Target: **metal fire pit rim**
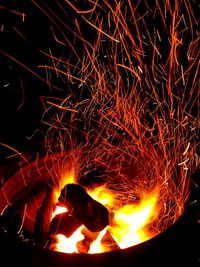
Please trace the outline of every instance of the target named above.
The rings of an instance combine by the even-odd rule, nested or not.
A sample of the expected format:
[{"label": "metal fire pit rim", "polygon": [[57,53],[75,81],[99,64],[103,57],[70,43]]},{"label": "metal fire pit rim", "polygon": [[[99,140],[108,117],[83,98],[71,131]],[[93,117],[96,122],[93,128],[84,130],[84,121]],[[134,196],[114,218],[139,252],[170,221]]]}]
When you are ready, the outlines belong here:
[{"label": "metal fire pit rim", "polygon": [[[149,262],[153,264],[167,262],[167,263],[176,262],[180,264],[180,262],[188,262],[192,266],[191,263],[197,259],[198,252],[195,251],[195,246],[193,240],[197,225],[193,223],[196,219],[193,210],[189,205],[175,223],[161,233],[146,241],[137,245],[125,249],[95,254],[69,254],[50,250],[28,244],[17,238],[5,236],[1,241],[1,245],[3,248],[3,256],[12,254],[11,261],[19,263],[19,265],[14,265],[12,266],[49,267],[61,267],[68,266],[73,267],[86,266],[105,267],[114,265],[117,266],[134,266],[146,266],[145,264]],[[191,253],[194,255],[194,259],[188,258]],[[193,226],[188,228],[188,224]],[[3,239],[4,243],[2,244]]]}]

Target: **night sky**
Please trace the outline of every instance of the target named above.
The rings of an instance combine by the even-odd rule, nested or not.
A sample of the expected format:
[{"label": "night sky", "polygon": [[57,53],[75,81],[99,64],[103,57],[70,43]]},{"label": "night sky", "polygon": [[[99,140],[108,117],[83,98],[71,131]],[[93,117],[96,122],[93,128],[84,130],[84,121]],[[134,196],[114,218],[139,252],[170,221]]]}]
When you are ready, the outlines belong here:
[{"label": "night sky", "polygon": [[[55,26],[53,21],[47,16],[31,1],[13,1],[1,1],[0,8],[0,70],[0,104],[1,124],[0,139],[2,143],[6,143],[22,151],[37,149],[35,144],[43,142],[44,134],[41,124],[41,119],[45,109],[41,102],[41,96],[64,98],[68,89],[66,83],[52,72],[49,83],[47,85],[48,75],[44,69],[38,66],[52,65],[51,59],[43,53],[53,53],[54,57],[70,58],[70,45],[63,46],[56,42],[53,33]],[[61,31],[65,32],[65,37],[73,44],[74,36],[73,32],[76,15],[72,8],[66,4],[67,13],[60,10],[54,1],[37,1],[47,13],[49,8],[59,16],[55,21]],[[83,26],[83,31],[87,28],[86,35],[88,40],[94,35],[88,27]],[[59,30],[56,35],[61,41],[66,42]],[[76,42],[75,50],[79,51],[83,48],[80,43]],[[62,20],[72,31],[67,31],[60,21]],[[65,0],[60,2],[65,5]]]}]

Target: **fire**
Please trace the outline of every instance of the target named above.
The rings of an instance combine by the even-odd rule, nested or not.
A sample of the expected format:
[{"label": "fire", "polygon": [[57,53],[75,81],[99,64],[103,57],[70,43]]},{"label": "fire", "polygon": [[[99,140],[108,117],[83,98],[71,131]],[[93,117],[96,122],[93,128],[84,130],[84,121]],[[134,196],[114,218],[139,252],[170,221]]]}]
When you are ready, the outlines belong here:
[{"label": "fire", "polygon": [[132,205],[130,204],[126,205],[115,212],[114,219],[116,226],[111,227],[110,231],[111,231],[113,237],[116,241],[122,250],[123,249],[137,244],[149,239],[149,234],[146,232],[144,227],[151,223],[157,216],[157,213],[155,208],[157,199],[157,196],[153,195],[148,198],[144,198],[139,205]]},{"label": "fire", "polygon": [[60,252],[74,253],[78,253],[77,242],[82,241],[84,237],[82,233],[81,232],[81,228],[80,226],[70,238],[66,238],[64,235],[60,234],[59,234],[56,236],[58,241],[56,244],[56,250]]},{"label": "fire", "polygon": [[[73,169],[69,170],[71,171],[68,171],[61,175],[61,179],[59,180],[59,184],[57,190],[54,191],[54,200],[56,203],[58,199],[60,194],[61,189],[63,188],[65,184],[74,183],[76,183],[76,179]],[[57,207],[55,212],[59,212],[57,213],[53,216],[53,217],[57,214],[63,213],[62,212],[62,208],[64,208],[64,207],[57,208],[59,207]],[[65,211],[67,210],[63,210],[63,212]],[[59,209],[61,208],[61,210]]]},{"label": "fire", "polygon": [[101,187],[98,187],[94,189],[89,191],[89,193],[91,197],[107,207],[113,207],[116,202],[116,200],[114,194],[103,186],[99,186]]},{"label": "fire", "polygon": [[60,184],[61,189],[63,188],[65,184],[76,183],[76,180],[75,175],[73,170],[70,170],[72,171],[65,173],[66,174],[62,175],[61,179]]},{"label": "fire", "polygon": [[[91,197],[107,207],[110,213],[112,218],[110,222],[109,226],[105,227],[101,232],[96,233],[92,233],[83,226],[79,227],[68,239],[65,235],[59,234],[56,235],[56,241],[55,250],[62,252],[69,253],[79,253],[78,246],[79,242],[83,241],[88,238],[88,233],[95,236],[88,249],[88,253],[101,253],[107,251],[106,245],[104,245],[103,239],[108,235],[109,235],[120,249],[123,249],[137,244],[143,242],[152,237],[153,234],[148,231],[148,226],[157,218],[158,214],[157,202],[158,198],[158,194],[155,190],[152,194],[147,194],[143,197],[139,203],[135,204],[127,204],[122,206],[116,198],[115,194],[104,186],[100,186],[88,191]],[[55,210],[52,216],[52,218],[56,215],[67,211],[67,208],[57,205]]]},{"label": "fire", "polygon": [[55,210],[52,214],[52,218],[53,218],[57,215],[63,213],[67,211],[67,208],[62,206],[57,205]]},{"label": "fire", "polygon": [[92,254],[93,253],[100,253],[104,252],[104,249],[102,243],[101,245],[101,241],[103,237],[106,233],[106,229],[102,230],[104,231],[101,231],[96,240],[91,244],[90,249],[88,253]]}]

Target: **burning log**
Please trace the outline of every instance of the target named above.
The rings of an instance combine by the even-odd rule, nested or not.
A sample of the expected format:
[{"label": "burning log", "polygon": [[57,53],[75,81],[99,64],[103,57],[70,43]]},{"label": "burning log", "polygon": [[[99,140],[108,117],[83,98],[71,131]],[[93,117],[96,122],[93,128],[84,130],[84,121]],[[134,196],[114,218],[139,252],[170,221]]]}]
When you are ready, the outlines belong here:
[{"label": "burning log", "polygon": [[41,206],[37,211],[36,216],[34,228],[34,237],[35,241],[41,244],[42,244],[46,241],[48,237],[50,224],[52,216],[52,213],[54,209],[53,194],[53,189],[49,186],[47,186],[46,192],[46,196],[45,196]]},{"label": "burning log", "polygon": [[78,242],[77,243],[77,248],[80,254],[81,253],[88,253],[88,252],[93,241],[95,241],[99,234],[99,232],[92,232],[87,229],[88,228],[83,228],[81,232],[84,236],[84,239]]},{"label": "burning log", "polygon": [[88,240],[84,239],[78,242],[77,243],[77,248],[79,253],[88,253],[88,252],[90,248],[90,242]]},{"label": "burning log", "polygon": [[62,190],[59,199],[58,199],[61,204],[65,206],[69,209],[71,209],[71,214],[76,218],[88,229],[92,232],[98,232],[103,230],[109,223],[109,214],[107,208],[105,207],[100,203],[94,200],[93,198],[89,196],[85,189],[81,186],[76,184],[67,184]]},{"label": "burning log", "polygon": [[101,243],[105,251],[103,252],[109,252],[115,250],[119,250],[120,248],[114,239],[109,232],[110,231],[107,231],[101,240]]},{"label": "burning log", "polygon": [[52,220],[50,224],[50,235],[53,234],[62,234],[66,236],[66,237],[70,237],[81,225],[80,221],[78,220],[67,211],[68,212],[60,213],[62,214],[57,214]]}]

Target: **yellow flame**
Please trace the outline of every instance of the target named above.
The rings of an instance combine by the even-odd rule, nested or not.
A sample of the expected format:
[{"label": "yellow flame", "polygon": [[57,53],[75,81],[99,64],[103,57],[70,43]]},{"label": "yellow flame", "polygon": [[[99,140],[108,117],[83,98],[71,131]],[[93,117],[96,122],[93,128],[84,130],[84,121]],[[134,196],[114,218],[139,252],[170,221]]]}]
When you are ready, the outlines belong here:
[{"label": "yellow flame", "polygon": [[95,253],[102,253],[104,251],[103,247],[101,243],[101,241],[107,230],[106,227],[105,229],[101,231],[96,240],[91,244],[90,249],[88,253],[90,254]]},{"label": "yellow flame", "polygon": [[87,193],[95,200],[99,202],[103,205],[110,208],[114,207],[115,201],[116,203],[115,196],[110,190],[108,190],[108,189],[104,187],[106,186],[102,186],[95,188]]},{"label": "yellow flame", "polygon": [[119,209],[115,211],[114,220],[116,225],[110,227],[110,231],[113,237],[122,250],[123,249],[137,244],[143,242],[149,238],[147,231],[145,231],[144,226],[148,225],[155,218],[157,214],[155,208],[157,197],[156,195],[151,196],[151,197],[143,199],[139,205],[134,205],[128,204]]},{"label": "yellow flame", "polygon": [[65,185],[72,183],[76,183],[76,179],[75,174],[73,168],[72,170],[63,174],[60,180],[60,183],[57,190],[55,190],[55,201],[56,203],[60,195],[61,190],[63,189]]},{"label": "yellow flame", "polygon": [[62,206],[59,206],[57,205],[55,210],[52,214],[52,218],[53,218],[57,215],[63,213],[67,211],[67,208]]},{"label": "yellow flame", "polygon": [[[88,192],[92,198],[104,205],[108,208],[110,214],[114,214],[110,222],[109,226],[105,228],[97,235],[95,240],[91,241],[90,247],[88,253],[101,253],[106,251],[106,247],[104,247],[101,241],[107,230],[112,237],[119,247],[119,248],[123,249],[140,243],[145,241],[152,237],[152,233],[147,230],[147,226],[155,220],[159,212],[157,206],[158,192],[156,191],[150,194],[146,194],[141,200],[139,204],[128,204],[123,206],[119,206],[119,202],[117,202],[114,193],[103,186],[101,186],[89,191]],[[78,253],[77,243],[85,238],[83,228],[84,230],[84,226],[81,226],[75,231],[73,235],[67,238],[63,235],[57,234],[57,239],[56,250],[61,252],[70,253]],[[67,211],[66,208],[57,206],[55,211],[52,216]],[[67,176],[66,182],[73,182],[73,176]]]},{"label": "yellow flame", "polygon": [[76,183],[76,179],[75,175],[74,170],[71,170],[71,171],[64,174],[63,175],[61,179],[61,185],[60,183],[61,189],[67,184],[74,183]]},{"label": "yellow flame", "polygon": [[83,227],[79,227],[68,239],[65,235],[59,234],[56,236],[58,241],[56,245],[56,250],[60,252],[71,253],[78,253],[77,245],[77,241],[78,242],[84,239],[84,237],[82,233],[81,234],[82,228]]}]

